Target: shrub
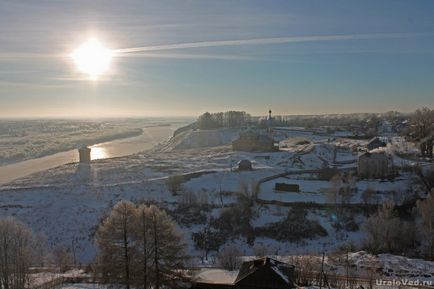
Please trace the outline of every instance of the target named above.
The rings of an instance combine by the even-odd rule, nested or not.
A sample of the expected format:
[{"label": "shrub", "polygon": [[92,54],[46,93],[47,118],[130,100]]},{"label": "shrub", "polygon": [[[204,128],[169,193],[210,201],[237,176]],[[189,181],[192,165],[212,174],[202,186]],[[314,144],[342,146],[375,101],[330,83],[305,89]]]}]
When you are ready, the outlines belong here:
[{"label": "shrub", "polygon": [[309,238],[309,239],[314,238],[318,236],[327,236],[328,234],[326,230],[316,221],[307,219],[306,217],[307,213],[304,209],[293,209],[289,211],[287,218],[279,222],[272,223],[266,226],[258,228],[256,230],[257,235],[260,235],[272,238],[279,241],[289,241],[293,242]]},{"label": "shrub", "polygon": [[183,182],[184,182],[184,177],[181,175],[172,175],[171,177],[170,175],[167,181],[167,185],[169,190],[173,195],[177,195],[177,193],[181,190]]}]

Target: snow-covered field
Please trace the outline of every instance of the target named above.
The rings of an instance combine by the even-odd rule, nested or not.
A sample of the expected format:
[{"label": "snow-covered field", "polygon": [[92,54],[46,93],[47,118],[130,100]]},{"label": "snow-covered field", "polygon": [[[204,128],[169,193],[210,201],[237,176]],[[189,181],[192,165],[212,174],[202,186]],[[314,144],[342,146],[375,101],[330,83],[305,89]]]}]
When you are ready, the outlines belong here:
[{"label": "snow-covered field", "polygon": [[[327,197],[327,191],[331,188],[332,184],[328,181],[311,179],[299,179],[295,177],[281,177],[264,183],[261,187],[261,192],[259,195],[260,198],[266,200],[276,200],[284,202],[302,202],[325,203],[332,203],[331,199]],[[374,204],[381,203],[387,200],[391,200],[399,203],[408,189],[411,183],[407,177],[400,177],[391,181],[385,180],[361,180],[356,182],[357,193],[351,198],[350,203],[357,204],[363,202],[362,195],[363,192],[368,189],[372,189],[376,192],[375,196],[368,202]],[[288,192],[276,191],[274,188],[276,183],[287,183],[299,185],[300,192]]]},{"label": "snow-covered field", "polygon": [[[335,146],[351,146],[361,141],[342,139],[331,140],[326,137],[298,131],[286,131],[284,138],[291,138],[293,133],[299,140],[289,141],[282,152],[257,153],[233,152],[228,144],[238,133],[232,130],[221,130],[212,132],[187,132],[149,151],[129,156],[95,161],[88,165],[68,164],[29,176],[0,187],[0,216],[14,216],[26,223],[35,231],[47,235],[50,245],[62,244],[68,247],[73,243],[81,262],[91,261],[95,253],[93,239],[94,233],[101,219],[117,201],[124,199],[135,201],[152,201],[171,211],[186,203],[205,204],[213,209],[195,224],[179,224],[185,236],[190,252],[194,256],[202,255],[194,247],[191,235],[204,227],[207,215],[219,217],[223,206],[234,205],[237,201],[236,195],[242,186],[250,187],[261,179],[290,171],[319,169],[333,165]],[[255,245],[261,244],[274,254],[303,254],[336,248],[349,241],[360,242],[363,238],[361,230],[336,233],[332,225],[333,215],[327,210],[307,208],[307,219],[318,222],[328,234],[294,242],[278,241],[265,236],[258,236],[255,240]],[[327,181],[316,180],[312,174],[301,174],[271,180],[260,185],[259,198],[265,200],[278,200],[287,202],[328,203],[324,192],[333,185]],[[397,190],[401,192],[410,185],[408,177],[403,176],[393,181],[369,180],[357,182],[358,192],[350,202],[357,204],[361,202],[360,193],[367,188],[374,188],[381,197],[378,202],[390,197],[389,192]],[[284,220],[292,208],[273,205],[262,205],[256,204],[253,209],[252,227],[261,227]],[[194,178],[188,177],[175,196],[168,190],[167,181],[170,175],[188,174],[193,172],[198,173]],[[300,184],[300,193],[275,192],[273,185],[277,182]],[[248,245],[243,237],[232,239],[248,256],[254,253],[254,246]],[[238,161],[244,159],[252,160],[254,171],[241,172],[236,171]],[[364,215],[355,215],[355,223],[359,225],[364,221]],[[354,168],[355,164],[344,164],[342,168]],[[300,137],[309,139],[309,143],[300,141]]]}]

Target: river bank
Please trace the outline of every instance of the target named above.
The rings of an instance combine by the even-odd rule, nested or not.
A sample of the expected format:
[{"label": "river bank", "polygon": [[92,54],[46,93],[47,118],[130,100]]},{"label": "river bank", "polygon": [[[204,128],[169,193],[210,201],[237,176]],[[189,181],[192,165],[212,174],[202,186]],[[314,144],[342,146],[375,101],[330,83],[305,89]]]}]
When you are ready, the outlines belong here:
[{"label": "river bank", "polygon": [[[164,126],[158,125],[156,126],[148,126],[141,129],[141,134],[135,136],[103,142],[90,146],[92,150],[91,156],[93,160],[125,156],[133,154],[150,149],[159,143],[166,141],[173,135],[173,132],[179,125]],[[78,162],[78,154],[76,149],[71,149],[66,151],[56,153],[45,156],[27,160],[8,165],[0,166],[0,186],[10,182],[14,180],[37,172],[42,171],[69,163]]]}]

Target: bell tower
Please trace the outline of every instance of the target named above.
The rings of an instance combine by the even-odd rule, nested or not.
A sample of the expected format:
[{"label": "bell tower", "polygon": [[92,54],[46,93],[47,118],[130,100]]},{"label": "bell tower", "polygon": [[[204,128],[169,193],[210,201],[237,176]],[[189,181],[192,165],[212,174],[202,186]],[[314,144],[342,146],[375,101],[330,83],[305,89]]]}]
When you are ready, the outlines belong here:
[{"label": "bell tower", "polygon": [[273,110],[269,109],[266,123],[267,127],[267,132],[269,135],[271,137],[273,133],[273,127],[274,123],[273,122],[272,111]]}]

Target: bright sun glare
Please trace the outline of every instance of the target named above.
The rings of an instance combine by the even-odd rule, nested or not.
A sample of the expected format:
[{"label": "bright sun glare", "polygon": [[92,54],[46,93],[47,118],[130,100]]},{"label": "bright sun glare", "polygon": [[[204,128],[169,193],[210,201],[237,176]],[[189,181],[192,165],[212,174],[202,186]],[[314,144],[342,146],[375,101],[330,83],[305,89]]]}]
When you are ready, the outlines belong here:
[{"label": "bright sun glare", "polygon": [[71,56],[75,63],[78,70],[83,73],[88,74],[90,78],[94,80],[109,69],[110,63],[113,55],[113,51],[104,47],[97,39],[93,38],[82,44],[73,52]]}]

